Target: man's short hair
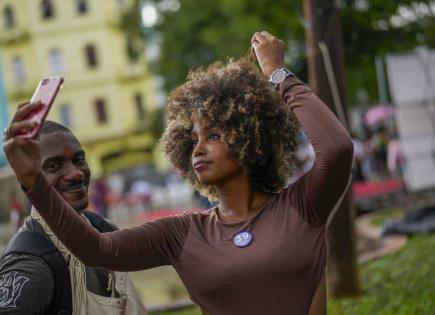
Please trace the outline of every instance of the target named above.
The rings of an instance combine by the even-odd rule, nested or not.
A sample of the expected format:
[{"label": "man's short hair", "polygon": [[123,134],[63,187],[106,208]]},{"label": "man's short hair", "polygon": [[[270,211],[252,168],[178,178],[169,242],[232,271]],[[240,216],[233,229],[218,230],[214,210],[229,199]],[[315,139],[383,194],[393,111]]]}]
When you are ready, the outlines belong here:
[{"label": "man's short hair", "polygon": [[71,130],[59,123],[53,121],[45,120],[40,130],[39,134],[42,135],[47,135],[56,132],[68,132],[72,134]]}]

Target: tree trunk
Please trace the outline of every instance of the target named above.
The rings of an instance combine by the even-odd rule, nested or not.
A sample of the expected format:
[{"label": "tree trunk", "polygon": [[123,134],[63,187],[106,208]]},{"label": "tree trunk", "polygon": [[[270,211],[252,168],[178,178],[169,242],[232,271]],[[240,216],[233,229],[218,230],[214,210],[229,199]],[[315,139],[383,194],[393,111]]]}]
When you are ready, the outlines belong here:
[{"label": "tree trunk", "polygon": [[[309,83],[314,92],[337,114],[340,108],[337,104],[337,97],[334,101],[333,93],[334,85],[338,88],[338,94],[342,104],[345,102],[344,59],[341,26],[339,13],[334,0],[304,0],[304,12],[307,25],[306,32],[308,56],[308,73]],[[349,189],[330,224],[327,234],[328,242],[328,252],[327,275],[328,294],[333,297],[340,297],[354,295],[359,293],[359,288],[356,261],[354,226],[354,209],[352,199],[351,189]],[[331,77],[331,73],[327,74],[327,65],[324,61],[325,55],[322,56],[319,45],[323,41],[328,49],[335,79]],[[344,126],[348,124],[343,121]]]}]

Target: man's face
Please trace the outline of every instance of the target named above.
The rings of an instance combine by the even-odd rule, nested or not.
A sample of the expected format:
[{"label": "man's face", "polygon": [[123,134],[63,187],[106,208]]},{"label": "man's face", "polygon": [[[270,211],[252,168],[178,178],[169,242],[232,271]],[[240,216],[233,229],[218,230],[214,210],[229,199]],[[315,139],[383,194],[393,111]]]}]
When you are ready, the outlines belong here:
[{"label": "man's face", "polygon": [[90,178],[90,171],[85,158],[85,154],[80,144],[72,133],[64,131],[57,131],[49,134],[41,135],[40,142],[42,171],[51,185],[55,188],[68,204],[77,211],[84,210],[88,204],[88,189]]}]

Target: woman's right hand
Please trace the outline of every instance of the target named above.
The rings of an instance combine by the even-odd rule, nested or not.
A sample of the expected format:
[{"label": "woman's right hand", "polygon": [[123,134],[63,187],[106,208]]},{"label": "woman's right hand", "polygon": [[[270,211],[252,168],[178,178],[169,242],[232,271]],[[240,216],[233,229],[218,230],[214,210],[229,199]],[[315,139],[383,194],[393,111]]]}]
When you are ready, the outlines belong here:
[{"label": "woman's right hand", "polygon": [[22,138],[16,135],[18,134],[26,129],[33,129],[37,123],[26,118],[29,114],[42,106],[41,103],[34,103],[26,102],[19,105],[8,127],[4,130],[3,143],[3,147],[7,158],[21,185],[26,189],[31,189],[36,178],[40,171],[40,153],[39,138],[33,139]]},{"label": "woman's right hand", "polygon": [[280,68],[284,67],[284,48],[285,46],[283,41],[277,38],[266,31],[256,32],[253,36],[251,40],[251,48],[259,64],[264,75],[269,78],[272,72]]}]

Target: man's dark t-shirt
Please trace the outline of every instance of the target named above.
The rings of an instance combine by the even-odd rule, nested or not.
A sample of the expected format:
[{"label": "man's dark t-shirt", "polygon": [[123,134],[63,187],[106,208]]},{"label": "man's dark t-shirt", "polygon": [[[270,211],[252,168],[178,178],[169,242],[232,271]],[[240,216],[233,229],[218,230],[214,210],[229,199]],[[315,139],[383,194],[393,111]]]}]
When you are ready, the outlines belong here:
[{"label": "man's dark t-shirt", "polygon": [[[46,314],[54,295],[54,277],[50,268],[44,260],[36,256],[24,254],[10,254],[0,260],[0,314]],[[87,290],[98,295],[110,297],[112,292],[107,290],[108,284],[108,273],[105,269],[97,267],[86,267]],[[43,228],[33,218],[29,217],[26,220],[22,229],[36,232],[41,234],[45,234]]]}]

